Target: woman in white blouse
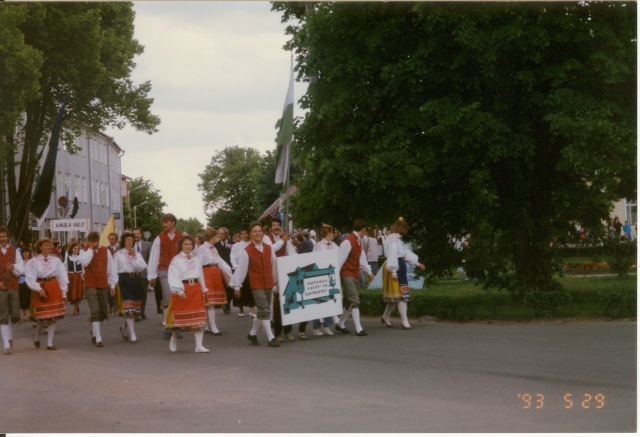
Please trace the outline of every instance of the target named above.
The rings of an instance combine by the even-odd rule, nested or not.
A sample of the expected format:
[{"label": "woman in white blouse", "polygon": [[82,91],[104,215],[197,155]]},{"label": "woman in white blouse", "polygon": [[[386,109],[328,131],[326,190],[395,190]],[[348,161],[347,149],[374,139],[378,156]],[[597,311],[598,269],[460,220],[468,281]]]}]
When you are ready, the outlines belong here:
[{"label": "woman in white blouse", "polygon": [[135,251],[134,246],[134,237],[132,233],[125,232],[121,237],[120,246],[123,248],[113,253],[113,262],[118,273],[118,280],[122,301],[122,309],[119,314],[125,318],[125,324],[120,327],[121,334],[124,340],[129,340],[133,343],[137,342],[134,326],[135,318],[140,316],[141,310],[141,303],[143,290],[140,272],[144,271],[147,266],[143,258],[141,253]]},{"label": "woman in white blouse", "polygon": [[[333,241],[335,236],[334,227],[323,223],[320,232],[322,238],[314,247],[313,251],[333,250],[337,252],[340,246]],[[335,334],[330,328],[334,322],[334,316],[328,316],[321,320],[317,319],[312,321],[313,333],[314,336],[320,336],[327,335],[331,336]]]},{"label": "woman in white blouse", "polygon": [[231,268],[219,255],[216,249],[213,245],[216,239],[217,233],[214,229],[207,229],[203,236],[203,243],[194,251],[201,263],[207,292],[205,297],[206,303],[207,318],[210,332],[217,336],[222,335],[216,324],[215,312],[216,308],[221,308],[227,304],[226,288],[225,281],[227,285],[232,274]]},{"label": "woman in white blouse", "polygon": [[57,350],[53,343],[55,333],[56,321],[64,317],[66,310],[64,300],[67,294],[68,284],[67,273],[61,260],[53,255],[53,245],[50,238],[42,238],[35,243],[34,247],[35,257],[28,261],[25,267],[25,282],[32,291],[31,302],[31,317],[38,323],[35,331],[34,344],[36,348],[40,348],[39,333],[43,327],[47,327],[48,333],[47,350]]},{"label": "woman in white blouse", "polygon": [[69,281],[68,284],[68,301],[74,304],[74,315],[79,315],[79,305],[84,296],[84,283],[83,274],[84,270],[79,258],[80,246],[76,243],[72,243],[67,250],[67,256],[64,262]]},{"label": "woman in white blouse", "polygon": [[407,224],[401,216],[392,227],[392,233],[388,236],[384,242],[384,251],[387,257],[383,271],[383,300],[386,304],[386,308],[380,321],[389,328],[394,328],[389,321],[390,316],[397,304],[401,319],[403,330],[411,330],[407,315],[407,308],[410,296],[406,268],[406,263],[420,268],[424,270],[425,266],[418,262],[418,256],[406,248],[402,240],[402,236],[406,235],[408,228]]},{"label": "woman in white blouse", "polygon": [[193,238],[184,234],[177,244],[180,253],[173,258],[168,268],[168,281],[171,295],[165,321],[167,330],[173,331],[170,341],[170,350],[174,353],[177,349],[177,335],[178,331],[194,333],[196,346],[195,353],[205,353],[210,351],[202,346],[204,330],[206,324],[205,295],[207,291],[200,261],[192,252],[195,246]]}]

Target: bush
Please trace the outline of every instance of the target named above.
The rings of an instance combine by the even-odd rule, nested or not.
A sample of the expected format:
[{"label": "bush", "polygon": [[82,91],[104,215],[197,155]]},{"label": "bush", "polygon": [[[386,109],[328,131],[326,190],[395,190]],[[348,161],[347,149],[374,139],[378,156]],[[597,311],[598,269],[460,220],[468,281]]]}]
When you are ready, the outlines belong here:
[{"label": "bush", "polygon": [[637,298],[636,294],[631,294],[616,292],[611,293],[603,293],[600,297],[600,303],[602,306],[604,314],[608,317],[615,318],[636,317],[637,311]]},{"label": "bush", "polygon": [[623,239],[613,238],[607,241],[605,245],[605,249],[608,262],[611,272],[619,275],[617,276],[625,276],[630,271],[636,260],[637,246],[635,241],[628,241]]},{"label": "bush", "polygon": [[530,291],[525,293],[524,300],[525,304],[533,310],[535,317],[553,317],[557,315],[558,309],[560,306],[568,304],[571,300],[571,297],[569,293],[563,290],[555,290],[551,291]]}]

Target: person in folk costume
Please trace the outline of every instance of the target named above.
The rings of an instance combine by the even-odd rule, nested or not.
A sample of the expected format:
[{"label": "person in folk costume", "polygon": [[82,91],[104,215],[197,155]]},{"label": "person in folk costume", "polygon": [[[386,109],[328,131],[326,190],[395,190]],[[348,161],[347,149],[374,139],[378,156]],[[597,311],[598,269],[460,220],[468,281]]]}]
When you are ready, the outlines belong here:
[{"label": "person in folk costume", "polygon": [[[244,307],[249,307],[249,316],[255,318],[255,302],[253,298],[253,294],[250,286],[248,277],[246,277],[242,285],[239,298],[234,298],[234,302],[239,306],[239,310],[238,317],[245,317]],[[237,267],[241,253],[250,243],[249,232],[246,227],[241,227],[239,234],[240,240],[232,246],[230,257],[232,270],[235,271]]]},{"label": "person in folk costume", "polygon": [[23,258],[19,250],[9,244],[9,240],[10,236],[8,228],[4,226],[0,226],[0,332],[3,342],[5,355],[11,355],[13,347],[13,331],[15,326],[20,320],[19,277],[23,274],[24,270]]},{"label": "person in folk costume", "polygon": [[[334,227],[323,223],[320,232],[322,239],[315,245],[314,250],[315,251],[333,250],[338,252],[339,246],[333,242],[334,236]],[[327,335],[331,336],[335,334],[330,328],[333,324],[334,321],[333,316],[328,316],[321,320],[317,319],[312,321],[313,333],[314,336],[318,336]]]},{"label": "person in folk costume", "polygon": [[120,313],[125,319],[125,324],[119,328],[122,336],[125,341],[137,342],[134,326],[135,319],[140,316],[142,296],[147,291],[142,289],[142,283],[140,279],[140,273],[146,269],[147,265],[144,260],[142,254],[138,252],[134,249],[134,235],[126,231],[121,238],[120,245],[122,248],[114,253],[113,258],[114,267],[118,274],[118,281],[122,302],[122,309]]},{"label": "person in folk costume", "polygon": [[103,347],[102,339],[100,329],[102,321],[108,320],[109,306],[109,296],[114,297],[116,293],[116,288],[118,280],[118,275],[111,255],[108,248],[100,245],[100,233],[93,231],[88,234],[86,241],[86,246],[80,251],[79,258],[85,272],[85,292],[91,313],[90,317],[91,327],[90,333],[92,343],[98,347]]},{"label": "person in folk costume", "polygon": [[[297,253],[287,232],[283,232],[282,227],[282,221],[278,218],[272,218],[270,226],[270,231],[263,236],[263,243],[271,246],[276,257],[280,257],[284,256],[293,255]],[[282,316],[280,306],[280,295],[276,289],[273,298],[273,321],[275,334],[279,341],[290,341],[295,339],[291,333],[292,329],[292,325],[282,326]]]},{"label": "person in folk costume", "polygon": [[252,345],[258,345],[257,334],[259,327],[263,327],[268,339],[268,347],[280,347],[279,341],[275,337],[271,329],[271,306],[272,294],[277,291],[277,269],[275,252],[270,245],[263,243],[264,232],[260,222],[255,221],[250,224],[251,243],[240,253],[238,265],[230,282],[230,286],[234,289],[235,297],[240,297],[240,291],[244,280],[248,276],[254,300],[258,311],[257,318],[253,319],[252,328],[247,337]]},{"label": "person in folk costume", "polygon": [[[31,291],[26,283],[24,269],[22,274],[19,278],[19,290],[20,308],[22,312],[22,321],[27,322],[29,318],[29,311],[31,299]],[[31,258],[31,248],[27,246],[22,246],[20,250],[22,257],[24,266]]]},{"label": "person in folk costume", "polygon": [[406,263],[424,270],[425,266],[418,261],[418,256],[405,247],[402,238],[408,231],[407,224],[401,216],[391,228],[391,234],[385,239],[385,253],[387,257],[383,267],[383,300],[386,304],[386,308],[380,321],[389,328],[394,328],[389,321],[390,316],[397,304],[401,319],[403,330],[411,330],[407,315],[407,308],[410,297],[406,266]]},{"label": "person in folk costume", "polygon": [[172,331],[169,348],[171,352],[176,352],[177,348],[178,331],[194,333],[196,347],[195,353],[206,353],[210,351],[202,345],[206,322],[205,297],[207,290],[200,261],[193,253],[195,245],[194,239],[184,233],[178,243],[179,253],[171,261],[168,271],[168,281],[171,292],[169,304],[167,309],[165,323],[168,330]]},{"label": "person in folk costume", "polygon": [[360,240],[366,233],[366,221],[360,219],[355,220],[352,233],[345,236],[339,247],[339,263],[341,282],[345,298],[345,302],[348,306],[336,325],[336,329],[344,334],[350,333],[344,324],[351,314],[353,319],[357,336],[367,336],[366,332],[362,327],[360,322],[359,299],[359,279],[361,270],[369,275],[371,281],[374,279],[369,265],[366,259]]},{"label": "person in folk costume", "polygon": [[215,229],[211,228],[206,230],[203,235],[203,243],[194,251],[202,266],[205,283],[207,289],[206,298],[206,304],[208,328],[205,328],[205,332],[210,332],[217,336],[222,335],[217,326],[215,314],[216,308],[222,308],[227,304],[226,285],[229,281],[232,273],[231,268],[219,255],[214,245],[217,233]]},{"label": "person in folk costume", "polygon": [[67,273],[61,260],[53,254],[53,244],[51,238],[41,238],[34,246],[35,257],[28,261],[25,267],[25,281],[32,291],[31,304],[31,316],[37,323],[34,339],[35,348],[40,348],[39,333],[43,327],[47,327],[48,337],[47,350],[57,350],[53,343],[56,325],[56,321],[63,318],[66,312],[65,303],[68,287],[68,280]]},{"label": "person in folk costume", "polygon": [[[162,290],[162,309],[166,318],[166,313],[172,293],[168,280],[168,268],[173,258],[180,252],[177,244],[183,234],[176,229],[177,218],[172,213],[167,213],[162,216],[163,231],[153,241],[147,269],[147,276],[150,287],[155,287],[157,281],[159,282]],[[165,328],[165,339],[171,339],[171,332]],[[182,334],[178,332],[178,338],[182,338]]]},{"label": "person in folk costume", "polygon": [[79,305],[84,296],[84,270],[79,258],[80,246],[76,243],[71,243],[66,252],[66,258],[64,264],[69,279],[68,292],[68,302],[73,303],[74,307],[74,315],[79,314]]},{"label": "person in folk costume", "polygon": [[[111,310],[111,314],[119,314],[122,310],[122,300],[120,291],[119,284],[116,284],[116,291],[114,296],[109,296],[109,307]],[[120,248],[118,244],[118,234],[114,232],[109,233],[107,238],[109,243],[107,247],[112,257]]]}]

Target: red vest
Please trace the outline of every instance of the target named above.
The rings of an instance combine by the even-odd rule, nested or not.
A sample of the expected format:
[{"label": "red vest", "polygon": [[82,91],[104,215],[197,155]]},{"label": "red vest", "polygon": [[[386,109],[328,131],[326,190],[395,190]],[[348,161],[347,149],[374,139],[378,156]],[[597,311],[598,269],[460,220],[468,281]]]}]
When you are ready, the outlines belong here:
[{"label": "red vest", "polygon": [[11,272],[6,272],[6,266],[9,264],[15,264],[15,260],[14,256],[18,256],[15,248],[9,245],[7,248],[7,253],[3,254],[0,250],[0,281],[5,281],[6,276],[6,283],[5,285],[7,290],[19,290],[19,285],[18,278]]},{"label": "red vest", "polygon": [[108,277],[108,261],[107,256],[111,256],[108,251],[107,247],[102,246],[95,250],[91,263],[85,267],[84,279],[86,288],[109,288]]},{"label": "red vest", "polygon": [[[286,255],[286,241],[279,250],[275,252],[276,256],[277,257],[281,257]],[[275,237],[273,233],[269,232],[267,235],[273,244],[275,244]]]},{"label": "red vest", "polygon": [[163,231],[163,232],[159,234],[160,242],[160,255],[159,259],[158,270],[167,271],[170,264],[172,260],[179,252],[177,245],[180,238],[181,238],[182,234],[181,232],[176,230],[173,241],[169,238],[167,233]]},{"label": "red vest", "polygon": [[360,258],[362,251],[362,247],[359,242],[359,238],[352,233],[345,237],[351,244],[351,250],[348,256],[341,269],[340,274],[342,276],[359,278],[360,268]]},{"label": "red vest", "polygon": [[270,289],[274,287],[274,280],[272,272],[271,252],[272,248],[267,244],[263,244],[263,252],[258,251],[253,243],[251,243],[244,249],[247,251],[249,258],[249,265],[248,270],[250,287],[253,289]]}]

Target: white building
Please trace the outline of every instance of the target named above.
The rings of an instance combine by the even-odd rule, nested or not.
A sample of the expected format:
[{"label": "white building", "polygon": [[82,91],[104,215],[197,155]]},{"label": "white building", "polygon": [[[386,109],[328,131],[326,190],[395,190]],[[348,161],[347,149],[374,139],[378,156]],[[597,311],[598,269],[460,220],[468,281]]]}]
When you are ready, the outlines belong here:
[{"label": "white building", "polygon": [[[83,134],[74,141],[79,150],[74,155],[68,151],[65,143],[60,141],[56,162],[56,175],[49,208],[42,218],[30,216],[31,229],[34,239],[46,236],[56,238],[64,245],[71,237],[84,238],[87,232],[56,232],[52,234],[50,228],[50,220],[69,218],[73,208],[73,199],[77,195],[79,207],[74,219],[89,219],[90,230],[101,233],[113,214],[115,219],[115,232],[121,234],[124,228],[122,194],[121,157],[125,154],[113,138],[101,133],[83,129]],[[66,207],[60,207],[60,200],[63,196],[69,200]],[[45,152],[41,160],[41,166],[46,156]]]}]

